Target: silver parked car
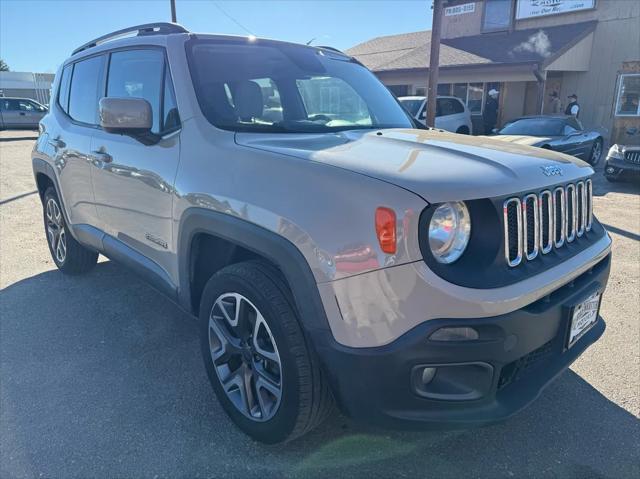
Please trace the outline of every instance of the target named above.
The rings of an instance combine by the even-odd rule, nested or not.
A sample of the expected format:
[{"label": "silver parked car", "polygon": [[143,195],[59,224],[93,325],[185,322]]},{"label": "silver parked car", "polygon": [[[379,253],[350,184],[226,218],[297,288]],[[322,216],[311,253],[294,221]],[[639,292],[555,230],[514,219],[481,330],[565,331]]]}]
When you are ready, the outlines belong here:
[{"label": "silver parked car", "polygon": [[56,75],[51,110],[43,120],[32,158],[35,180],[42,200],[44,229],[54,263],[66,274],[87,273],[94,267],[99,253],[125,264],[199,320],[203,360],[215,394],[236,425],[256,439],[270,443],[295,439],[320,423],[336,404],[348,415],[366,422],[392,426],[483,424],[506,418],[533,401],[544,387],[603,334],[605,326],[598,309],[609,276],[611,239],[592,213],[592,167],[578,159],[552,151],[419,128],[378,79],[360,63],[335,50],[261,39],[190,33],[176,24],[151,24],[126,29],[92,41],[75,50]]},{"label": "silver parked car", "polygon": [[7,129],[11,128],[18,129],[37,129],[39,122],[47,112],[47,107],[33,100],[25,98],[0,97],[0,129]]},{"label": "silver parked car", "polygon": [[[472,123],[471,114],[463,101],[456,97],[450,96],[437,96],[436,103],[435,127],[441,129],[452,132],[462,134],[472,134],[473,130]],[[422,96],[406,96],[397,98],[404,108],[418,121],[422,124],[426,126],[426,97]]]}]

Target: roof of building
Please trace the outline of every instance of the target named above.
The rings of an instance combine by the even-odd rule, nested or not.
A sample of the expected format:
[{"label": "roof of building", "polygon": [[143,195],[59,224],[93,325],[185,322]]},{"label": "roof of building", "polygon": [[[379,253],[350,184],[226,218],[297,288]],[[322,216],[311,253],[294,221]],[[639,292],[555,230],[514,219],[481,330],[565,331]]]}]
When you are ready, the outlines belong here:
[{"label": "roof of building", "polygon": [[[579,23],[479,35],[446,39],[441,40],[440,55],[440,67],[448,67],[488,64],[549,63],[593,31],[597,21]],[[355,57],[371,70],[378,71],[425,69],[429,66],[431,31],[422,31],[411,33],[378,37],[355,46],[345,52]]]}]

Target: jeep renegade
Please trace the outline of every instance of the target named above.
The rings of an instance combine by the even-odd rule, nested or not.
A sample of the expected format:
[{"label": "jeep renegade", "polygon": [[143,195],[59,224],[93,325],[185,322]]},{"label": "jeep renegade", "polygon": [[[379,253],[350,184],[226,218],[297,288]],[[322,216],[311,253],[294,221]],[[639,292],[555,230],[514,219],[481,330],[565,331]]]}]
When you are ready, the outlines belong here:
[{"label": "jeep renegade", "polygon": [[611,238],[593,215],[591,167],[585,162],[551,151],[429,129],[420,129],[377,78],[354,59],[334,49],[243,37],[194,34],[175,24],[147,24],[112,33],[79,47],[57,72],[49,114],[43,118],[32,156],[35,178],[42,201],[46,236],[55,265],[67,275],[90,272],[100,254],[126,265],[199,320],[203,359],[212,387],[226,412],[243,431],[262,442],[280,442],[300,436],[319,424],[336,404],[350,417],[387,426],[469,426],[504,419],[525,407],[558,375],[603,334],[605,326],[598,309],[609,276]]}]

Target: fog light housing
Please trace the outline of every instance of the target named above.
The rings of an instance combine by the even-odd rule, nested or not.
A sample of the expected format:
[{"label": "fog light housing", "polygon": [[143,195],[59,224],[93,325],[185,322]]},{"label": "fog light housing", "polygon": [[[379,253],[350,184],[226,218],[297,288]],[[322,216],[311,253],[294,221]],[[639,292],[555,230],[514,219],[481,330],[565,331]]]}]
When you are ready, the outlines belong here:
[{"label": "fog light housing", "polygon": [[616,171],[617,170],[613,167],[609,166],[606,168],[606,172],[609,174],[614,174]]},{"label": "fog light housing", "polygon": [[424,386],[428,385],[434,378],[436,374],[438,368],[426,367],[422,370],[421,379],[421,381]]},{"label": "fog light housing", "polygon": [[429,338],[431,341],[473,341],[479,339],[479,334],[477,330],[471,327],[444,327],[435,331]]}]

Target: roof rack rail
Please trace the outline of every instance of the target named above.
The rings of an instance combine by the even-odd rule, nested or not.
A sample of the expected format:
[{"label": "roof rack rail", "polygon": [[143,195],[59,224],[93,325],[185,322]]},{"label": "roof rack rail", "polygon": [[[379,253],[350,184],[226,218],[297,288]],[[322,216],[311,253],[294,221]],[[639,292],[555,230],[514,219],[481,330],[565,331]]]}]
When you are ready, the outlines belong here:
[{"label": "roof rack rail", "polygon": [[345,53],[338,49],[334,47],[328,46],[318,46],[315,48],[319,48],[328,50],[337,52],[342,54],[346,54]]},{"label": "roof rack rail", "polygon": [[96,46],[107,41],[115,39],[137,31],[137,36],[160,34],[181,33],[189,33],[187,29],[180,25],[175,23],[161,22],[157,22],[134,26],[119,30],[102,36],[90,41],[75,49],[72,53],[72,55]]}]

